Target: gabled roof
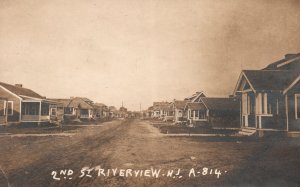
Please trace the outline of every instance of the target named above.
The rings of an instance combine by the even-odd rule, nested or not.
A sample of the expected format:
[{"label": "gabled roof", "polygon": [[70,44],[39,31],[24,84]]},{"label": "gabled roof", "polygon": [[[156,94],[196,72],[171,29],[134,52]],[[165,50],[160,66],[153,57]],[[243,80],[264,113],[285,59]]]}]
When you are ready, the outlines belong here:
[{"label": "gabled roof", "polygon": [[294,71],[278,70],[244,70],[242,72],[234,92],[237,92],[241,85],[243,80],[246,80],[247,83],[253,91],[282,91],[288,87],[299,75],[299,72]]},{"label": "gabled roof", "polygon": [[198,91],[200,92],[197,92],[191,96],[184,99],[185,100],[191,102],[199,102],[197,101],[201,98],[199,97],[205,97],[205,95],[202,91]]},{"label": "gabled roof", "polygon": [[298,77],[299,73],[298,72],[279,70],[243,70],[244,74],[249,81],[253,88],[255,90],[278,91],[282,91],[288,86]]},{"label": "gabled roof", "polygon": [[50,100],[61,103],[63,107],[72,107],[74,106],[69,106],[70,102],[71,104],[71,99],[63,99],[51,98],[48,100]]},{"label": "gabled roof", "polygon": [[207,109],[205,105],[202,103],[197,103],[199,102],[195,103],[192,103],[190,102],[186,104],[185,109],[196,110],[206,110]]},{"label": "gabled roof", "polygon": [[79,97],[76,97],[72,99],[71,104],[75,104],[74,105],[79,107],[77,108],[84,109],[93,109],[93,106],[87,103],[83,98]]},{"label": "gabled roof", "polygon": [[173,103],[174,107],[177,109],[184,109],[185,105],[189,102],[186,100],[175,100]]},{"label": "gabled roof", "polygon": [[25,96],[29,97],[41,99],[45,99],[46,98],[42,96],[35,92],[30,89],[25,88],[17,86],[11,85],[6,83],[0,82],[0,86],[4,87],[6,89],[16,95],[22,98]]},{"label": "gabled roof", "polygon": [[202,101],[209,110],[239,110],[240,104],[238,99],[234,98],[224,98],[208,97],[205,97],[201,98]]}]

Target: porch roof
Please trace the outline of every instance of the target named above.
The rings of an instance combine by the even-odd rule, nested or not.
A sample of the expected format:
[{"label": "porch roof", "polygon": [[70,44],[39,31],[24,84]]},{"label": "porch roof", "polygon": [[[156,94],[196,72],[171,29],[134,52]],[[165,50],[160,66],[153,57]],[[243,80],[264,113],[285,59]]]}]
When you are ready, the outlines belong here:
[{"label": "porch roof", "polygon": [[76,106],[81,109],[93,109],[93,107],[82,99],[83,98],[77,97],[76,97],[72,99],[70,104],[68,105]]},{"label": "porch roof", "polygon": [[252,86],[254,90],[259,91],[282,91],[286,88],[299,76],[299,72],[292,71],[278,70],[244,70],[243,73],[244,74],[246,78]]},{"label": "porch roof", "polygon": [[189,102],[186,100],[176,100],[172,103],[174,103],[174,107],[177,109],[184,109],[185,105]]},{"label": "porch roof", "polygon": [[51,100],[45,99],[36,99],[28,98],[24,98],[22,101],[22,103],[28,103],[39,102],[51,104],[58,105],[62,105],[60,104],[62,103]]}]

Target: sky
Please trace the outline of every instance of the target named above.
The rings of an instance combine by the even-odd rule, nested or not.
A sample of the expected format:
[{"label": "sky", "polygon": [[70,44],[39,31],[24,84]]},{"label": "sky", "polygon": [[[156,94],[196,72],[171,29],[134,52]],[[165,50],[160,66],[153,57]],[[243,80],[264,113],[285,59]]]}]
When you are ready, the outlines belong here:
[{"label": "sky", "polygon": [[153,101],[171,101],[175,99],[183,99],[198,91],[203,91],[207,96],[216,97],[232,94],[240,73],[242,69],[260,69],[275,61],[282,59],[286,53],[300,53],[300,1],[296,0],[147,0],[17,0],[0,0],[0,81],[12,84],[22,83],[24,87],[29,88],[48,98],[68,98],[72,96],[88,97],[95,102],[99,102],[120,107],[123,101],[125,107],[134,110],[145,109],[152,105]]}]

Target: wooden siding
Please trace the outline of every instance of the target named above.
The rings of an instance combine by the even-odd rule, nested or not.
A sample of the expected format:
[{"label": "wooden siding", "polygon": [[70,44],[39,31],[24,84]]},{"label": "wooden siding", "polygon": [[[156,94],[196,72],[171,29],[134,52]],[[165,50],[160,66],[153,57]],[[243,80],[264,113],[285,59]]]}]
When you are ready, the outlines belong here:
[{"label": "wooden siding", "polygon": [[288,115],[289,127],[289,131],[300,131],[300,119],[296,119],[295,101],[295,94],[300,94],[300,81],[294,88],[289,91],[287,95],[288,95],[288,106],[289,110]]},{"label": "wooden siding", "polygon": [[8,115],[7,117],[7,121],[10,122],[20,122],[20,110],[21,112],[20,105],[20,99],[12,94],[8,92],[2,88],[0,86],[0,97],[5,98],[7,98],[7,101],[13,101],[13,115]]}]

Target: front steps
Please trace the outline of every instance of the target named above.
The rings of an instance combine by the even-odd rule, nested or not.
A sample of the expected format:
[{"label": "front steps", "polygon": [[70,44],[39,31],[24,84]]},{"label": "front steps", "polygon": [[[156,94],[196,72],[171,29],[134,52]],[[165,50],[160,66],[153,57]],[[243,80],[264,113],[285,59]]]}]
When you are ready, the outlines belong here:
[{"label": "front steps", "polygon": [[239,136],[250,136],[255,135],[256,131],[256,129],[252,128],[254,129],[250,128],[241,128],[239,132],[238,133]]}]

